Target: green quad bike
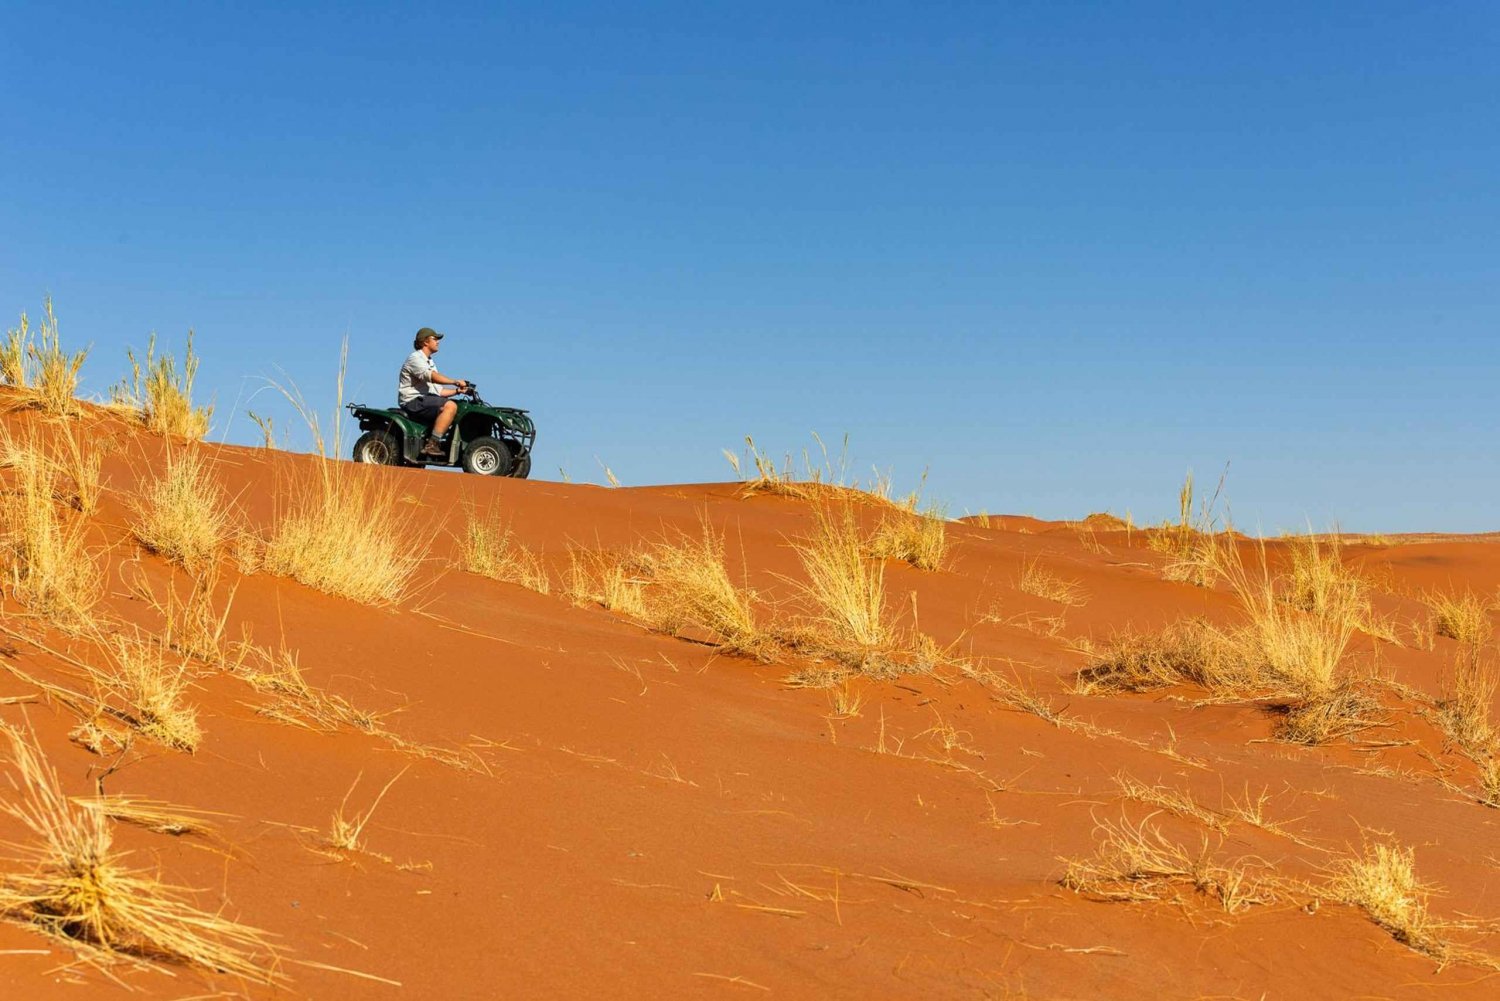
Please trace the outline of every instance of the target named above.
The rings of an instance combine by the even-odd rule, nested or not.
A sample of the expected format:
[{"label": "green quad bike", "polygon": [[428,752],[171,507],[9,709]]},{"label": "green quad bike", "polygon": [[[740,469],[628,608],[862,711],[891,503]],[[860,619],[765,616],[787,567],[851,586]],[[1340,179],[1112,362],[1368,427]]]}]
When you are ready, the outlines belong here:
[{"label": "green quad bike", "polygon": [[531,452],[537,433],[527,410],[489,405],[478,396],[477,385],[470,383],[467,391],[452,398],[459,408],[447,437],[445,456],[422,455],[422,448],[430,427],[397,408],[386,409],[351,403],[347,405],[364,432],[353,447],[353,461],[366,464],[421,466],[460,466],[467,472],[481,475],[526,478],[531,470]]}]

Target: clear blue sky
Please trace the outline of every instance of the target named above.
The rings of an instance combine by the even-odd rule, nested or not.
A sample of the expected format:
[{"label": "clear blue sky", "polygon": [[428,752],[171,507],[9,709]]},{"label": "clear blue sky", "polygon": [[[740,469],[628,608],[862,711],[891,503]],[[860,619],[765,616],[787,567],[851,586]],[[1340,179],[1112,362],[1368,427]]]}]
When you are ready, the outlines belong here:
[{"label": "clear blue sky", "polygon": [[53,295],[67,341],[92,345],[85,388],[102,393],[151,330],[177,349],[191,326],[205,361],[199,384],[218,404],[215,436],[254,441],[242,400],[280,365],[314,398],[330,402],[340,337],[351,339],[351,395],[384,402],[417,326],[445,331],[441,368],[482,382],[491,400],[532,408],[541,427],[536,474],[601,480],[598,456],[627,484],[726,478],[721,451],[749,433],[778,452],[850,433],[857,468],[890,467],[903,487],[930,467],[928,491],[956,513],[986,509],[1066,518],[1105,508],[1155,519],[1171,512],[1184,470],[1212,482],[1226,461],[1235,521],[1269,530],[1336,521],[1352,530],[1497,529],[1497,377],[1500,373],[1500,6],[1489,3],[967,3],[129,4],[10,3],[0,6],[0,314],[6,327]]}]

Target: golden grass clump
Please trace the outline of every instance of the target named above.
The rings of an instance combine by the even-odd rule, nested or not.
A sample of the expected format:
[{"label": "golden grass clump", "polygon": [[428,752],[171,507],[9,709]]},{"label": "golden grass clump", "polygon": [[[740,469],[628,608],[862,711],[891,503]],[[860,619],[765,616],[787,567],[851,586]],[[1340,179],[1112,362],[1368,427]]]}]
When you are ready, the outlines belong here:
[{"label": "golden grass clump", "polygon": [[1214,692],[1239,697],[1257,691],[1284,699],[1278,733],[1284,739],[1304,743],[1322,743],[1371,726],[1378,704],[1344,672],[1343,663],[1354,632],[1369,610],[1361,589],[1330,588],[1316,611],[1303,611],[1289,601],[1287,580],[1271,573],[1261,548],[1259,567],[1248,570],[1235,547],[1225,547],[1218,568],[1240,602],[1244,623],[1227,631],[1204,623],[1174,624],[1155,634],[1125,637],[1112,642],[1077,678],[1080,693],[1102,688],[1145,690],[1183,682],[1197,684]]},{"label": "golden grass clump", "polygon": [[1291,688],[1299,697],[1312,698],[1332,692],[1338,682],[1340,666],[1350,641],[1368,609],[1362,593],[1358,588],[1333,588],[1322,596],[1319,608],[1305,612],[1284,599],[1285,585],[1270,571],[1263,546],[1260,550],[1259,566],[1254,570],[1247,569],[1237,548],[1231,546],[1221,568],[1249,621],[1240,634],[1241,643],[1256,669],[1271,681]]},{"label": "golden grass clump", "polygon": [[126,349],[132,371],[131,378],[111,391],[114,403],[136,410],[142,423],[151,431],[169,436],[200,440],[207,434],[213,411],[212,406],[195,407],[192,402],[192,390],[200,362],[193,349],[193,332],[189,330],[184,361],[180,369],[172,354],[155,355],[156,336],[151,334],[143,366],[132,350]]},{"label": "golden grass clump", "polygon": [[1180,556],[1189,553],[1200,532],[1195,522],[1193,510],[1194,490],[1193,475],[1189,472],[1179,493],[1179,520],[1175,523],[1166,520],[1159,526],[1149,529],[1145,532],[1148,547],[1154,551],[1174,556]]},{"label": "golden grass clump", "polygon": [[846,503],[837,507],[820,506],[815,509],[815,533],[792,544],[809,580],[796,586],[812,608],[814,622],[832,648],[858,653],[875,651],[889,643],[893,633],[885,612],[884,567],[865,558],[867,548],[852,506]]},{"label": "golden grass clump", "polygon": [[1435,635],[1449,637],[1465,645],[1481,646],[1488,642],[1492,635],[1493,629],[1489,614],[1489,605],[1472,591],[1466,591],[1461,594],[1452,594],[1441,592],[1431,592],[1423,597],[1432,612],[1432,627]]},{"label": "golden grass clump", "polygon": [[762,655],[767,651],[769,639],[757,623],[753,604],[755,595],[731,580],[725,561],[724,541],[705,519],[698,538],[681,532],[677,539],[666,540],[652,547],[647,556],[651,585],[647,600],[648,614],[657,627],[676,633],[686,624],[696,624],[712,632],[726,650]]},{"label": "golden grass clump", "polygon": [[1016,585],[1020,591],[1068,606],[1081,606],[1088,602],[1088,594],[1078,582],[1065,579],[1044,568],[1037,557],[1024,563]]},{"label": "golden grass clump", "polygon": [[513,542],[511,530],[481,520],[470,512],[462,545],[463,566],[466,571],[503,582],[515,584],[545,595],[550,593],[551,583],[540,554],[521,544]]},{"label": "golden grass clump", "polygon": [[569,550],[569,565],[564,581],[563,594],[576,605],[598,604],[608,610],[645,622],[649,620],[645,597],[645,587],[650,578],[640,554],[632,552],[622,554],[594,551]]},{"label": "golden grass clump", "polygon": [[1066,870],[1059,882],[1065,887],[1095,900],[1132,902],[1178,899],[1178,887],[1188,886],[1216,901],[1226,912],[1236,913],[1251,906],[1274,902],[1277,893],[1271,881],[1254,877],[1254,870],[1265,867],[1257,860],[1241,860],[1228,865],[1215,860],[1208,838],[1204,836],[1197,850],[1191,850],[1167,837],[1152,821],[1153,814],[1134,824],[1126,817],[1119,822],[1097,821],[1095,833],[1097,844],[1095,855],[1084,859],[1065,860]]},{"label": "golden grass clump", "polygon": [[86,621],[102,590],[102,575],[86,546],[86,525],[81,519],[63,517],[54,502],[60,490],[55,468],[33,444],[22,444],[4,436],[0,440],[0,466],[9,473],[4,504],[0,508],[0,554],[16,598],[38,611],[76,624]]},{"label": "golden grass clump", "polygon": [[1306,612],[1321,614],[1329,612],[1336,614],[1368,607],[1367,584],[1343,562],[1340,541],[1337,536],[1321,541],[1313,534],[1297,538],[1290,546],[1290,566],[1284,599],[1294,607]]},{"label": "golden grass clump", "polygon": [[756,446],[751,436],[747,435],[745,440],[755,471],[755,478],[749,478],[747,471],[743,470],[739,456],[725,448],[721,451],[736,472],[744,481],[744,491],[746,495],[762,492],[797,498],[811,497],[816,483],[799,481],[792,469],[791,456],[787,456],[783,468],[778,468],[774,459]]},{"label": "golden grass clump", "polygon": [[1317,745],[1352,736],[1380,723],[1378,701],[1358,683],[1346,680],[1325,691],[1287,703],[1277,708],[1280,715],[1276,728],[1276,737],[1290,743]]},{"label": "golden grass clump", "polygon": [[1200,618],[1174,622],[1160,630],[1147,633],[1129,633],[1113,638],[1077,677],[1075,691],[1085,695],[1101,690],[1149,691],[1180,684],[1194,684],[1213,691],[1238,690],[1249,685],[1241,655],[1232,638]]},{"label": "golden grass clump", "polygon": [[102,492],[101,480],[103,455],[99,447],[92,444],[85,435],[78,432],[71,424],[64,422],[49,430],[55,443],[49,458],[55,471],[71,483],[72,489],[65,496],[59,496],[83,515],[94,515],[97,511]]},{"label": "golden grass clump", "polygon": [[78,805],[63,792],[56,772],[31,737],[11,727],[0,727],[8,752],[6,759],[15,795],[0,802],[0,808],[20,823],[31,839],[16,846],[0,888],[0,914],[49,934],[94,949],[105,959],[112,955],[192,966],[261,983],[284,982],[268,934],[193,906],[186,889],[164,884],[157,875],[127,866],[128,856],[113,848],[111,823],[105,810]]},{"label": "golden grass clump", "polygon": [[146,487],[136,508],[135,535],[150,550],[189,569],[200,570],[214,561],[229,535],[229,520],[223,494],[209,473],[203,459],[196,452],[184,450],[167,456],[165,470]]},{"label": "golden grass clump", "polygon": [[1498,736],[1490,715],[1500,677],[1493,659],[1484,656],[1479,647],[1465,646],[1460,652],[1455,662],[1451,681],[1445,683],[1444,692],[1438,703],[1438,719],[1449,739],[1471,756],[1489,756]]},{"label": "golden grass clump", "polygon": [[102,703],[123,703],[122,717],[136,730],[166,746],[191,752],[196,749],[202,738],[195,707],[185,700],[193,681],[188,660],[175,661],[165,646],[137,635],[96,636],[106,663],[95,675]]},{"label": "golden grass clump", "polygon": [[1213,513],[1223,489],[1223,477],[1212,499],[1203,502],[1198,514],[1194,514],[1194,479],[1189,471],[1179,494],[1179,517],[1177,522],[1165,521],[1160,525],[1145,532],[1148,548],[1166,555],[1169,559],[1163,569],[1163,576],[1169,580],[1186,582],[1199,587],[1212,587],[1219,579],[1219,564],[1225,548],[1232,545],[1232,533],[1227,543],[1216,530],[1216,517]]},{"label": "golden grass clump", "polygon": [[27,347],[30,342],[30,328],[28,315],[22,312],[18,327],[8,330],[4,340],[0,342],[0,383],[15,389],[27,389]]},{"label": "golden grass clump", "polygon": [[946,551],[946,520],[940,509],[934,507],[923,513],[903,508],[885,514],[870,541],[870,555],[882,559],[899,559],[918,569],[932,571],[941,569]]},{"label": "golden grass clump", "polygon": [[45,300],[41,325],[34,335],[27,314],[22,313],[19,327],[8,332],[4,342],[0,344],[0,380],[23,393],[26,400],[47,411],[58,414],[70,414],[77,408],[75,399],[79,372],[88,353],[87,349],[69,355],[61,345],[56,315],[50,297]]},{"label": "golden grass clump", "polygon": [[1187,583],[1197,587],[1210,588],[1218,581],[1218,564],[1221,557],[1222,546],[1216,535],[1205,535],[1196,538],[1182,551],[1174,556],[1163,568],[1163,577],[1168,580]]},{"label": "golden grass clump", "polygon": [[378,478],[379,470],[323,459],[318,480],[294,494],[291,507],[276,523],[261,555],[261,566],[272,574],[289,577],[315,589],[364,604],[393,603],[404,597],[427,550],[427,532],[417,524],[416,513],[399,505],[394,487]]},{"label": "golden grass clump", "polygon": [[1413,850],[1389,844],[1367,844],[1361,855],[1344,859],[1337,864],[1328,888],[1339,901],[1362,909],[1377,924],[1399,941],[1422,953],[1442,959],[1449,948],[1440,934],[1440,928],[1427,911],[1431,889],[1419,881],[1416,875]]}]

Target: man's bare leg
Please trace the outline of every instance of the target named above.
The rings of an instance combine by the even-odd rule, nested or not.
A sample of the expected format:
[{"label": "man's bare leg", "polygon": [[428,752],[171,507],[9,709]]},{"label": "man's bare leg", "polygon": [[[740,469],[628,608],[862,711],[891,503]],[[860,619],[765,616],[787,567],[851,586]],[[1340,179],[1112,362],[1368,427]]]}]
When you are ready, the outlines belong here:
[{"label": "man's bare leg", "polygon": [[444,404],[433,426],[432,433],[424,445],[423,453],[430,456],[443,456],[444,451],[439,444],[439,440],[446,433],[453,423],[457,410],[457,404],[450,400]]},{"label": "man's bare leg", "polygon": [[457,404],[450,400],[444,404],[434,424],[433,431],[434,437],[441,438],[451,426],[457,411]]}]

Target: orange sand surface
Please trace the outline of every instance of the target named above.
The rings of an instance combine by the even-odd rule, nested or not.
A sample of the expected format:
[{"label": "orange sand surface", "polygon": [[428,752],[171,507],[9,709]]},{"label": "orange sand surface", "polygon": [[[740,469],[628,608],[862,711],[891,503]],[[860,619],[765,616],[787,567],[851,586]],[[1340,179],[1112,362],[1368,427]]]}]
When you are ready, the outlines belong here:
[{"label": "orange sand surface", "polygon": [[[1491,600],[1500,584],[1500,549],[1487,537],[1349,542],[1342,555],[1368,578],[1390,638],[1354,637],[1350,665],[1384,679],[1382,725],[1321,747],[1274,740],[1274,717],[1262,699],[1217,699],[1195,687],[1075,695],[1074,676],[1110,637],[1196,616],[1231,624],[1239,613],[1231,592],[1166,580],[1143,532],[1007,517],[949,523],[946,565],[933,573],[886,561],[889,611],[958,656],[1036,694],[1058,718],[1027,712],[992,684],[956,669],[850,681],[859,715],[839,717],[826,690],[784,683],[808,659],[795,653],[770,663],[723,653],[694,635],[656,634],[620,615],[464,572],[458,542],[470,511],[504,522],[562,578],[569,548],[620,551],[709,523],[726,538],[731,575],[748,582],[765,614],[795,615],[802,569],[790,542],[813,531],[815,502],[712,484],[617,489],[391,469],[376,471],[420,517],[410,545],[426,553],[412,595],[391,606],[361,605],[222,560],[229,635],[294,652],[309,682],[377,714],[395,741],[347,727],[324,733],[264,714],[271,698],[227,671],[202,669],[189,693],[205,735],[193,754],[134,738],[122,753],[94,754],[68,737],[87,710],[36,685],[78,686],[90,646],[32,614],[7,585],[0,618],[0,721],[32,730],[70,793],[124,795],[213,812],[211,833],[174,836],[119,822],[114,835],[135,866],[194,892],[198,906],[271,933],[285,984],[270,987],[170,963],[109,963],[17,922],[0,922],[0,998],[730,998],[1497,998],[1500,976],[1481,957],[1500,954],[1500,814],[1476,801],[1476,765],[1445,743],[1431,708],[1458,653],[1453,639],[1430,636],[1425,591],[1470,589]],[[1101,822],[1139,821],[1150,820],[1175,841],[1288,880],[1277,900],[1231,909],[1185,883],[1168,900],[1101,902],[1059,885],[1068,861],[1093,855]],[[88,520],[89,548],[109,576],[99,615],[158,631],[162,621],[140,592],[188,587],[187,574],[143,550],[129,531],[141,482],[165,462],[166,445],[107,416],[89,417],[93,435],[108,442],[102,505]],[[1317,888],[1339,860],[1374,838],[1411,847],[1435,915],[1473,955],[1440,963]],[[178,445],[201,450],[247,528],[264,530],[320,460],[242,447]],[[1221,830],[1121,796],[1120,776],[1185,793],[1212,812],[1261,796],[1276,831],[1229,819]],[[354,853],[329,852],[323,841],[339,805],[366,811],[389,782]],[[1021,591],[1017,582],[1031,561],[1082,590],[1072,606]],[[33,413],[0,417],[12,433],[46,425]],[[0,841],[24,842],[21,826],[0,815]],[[858,505],[870,527],[884,508]]]}]

